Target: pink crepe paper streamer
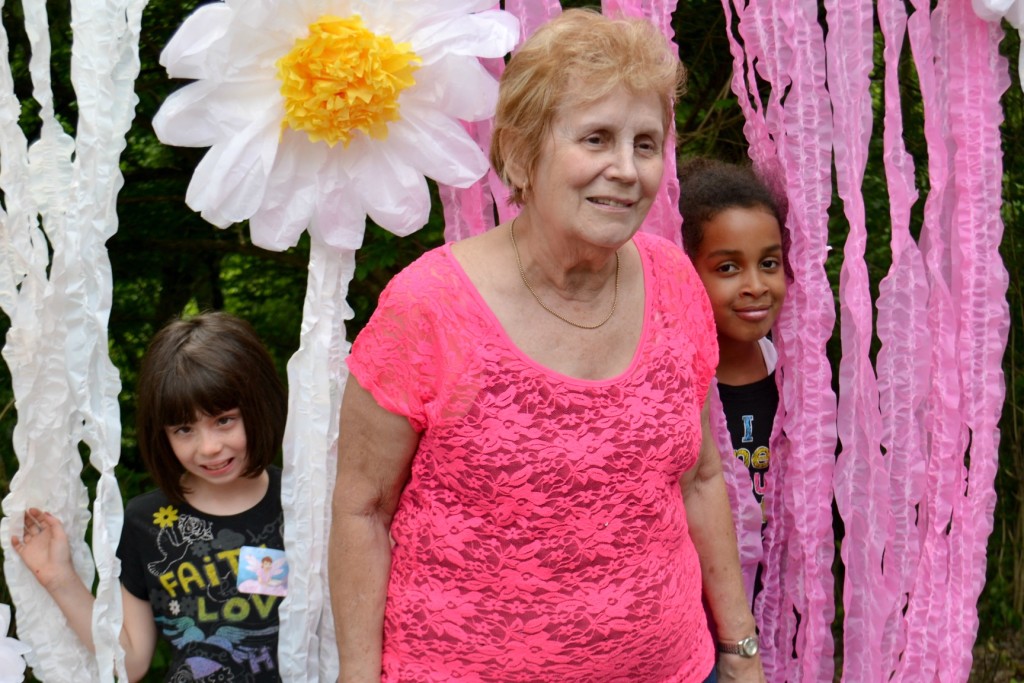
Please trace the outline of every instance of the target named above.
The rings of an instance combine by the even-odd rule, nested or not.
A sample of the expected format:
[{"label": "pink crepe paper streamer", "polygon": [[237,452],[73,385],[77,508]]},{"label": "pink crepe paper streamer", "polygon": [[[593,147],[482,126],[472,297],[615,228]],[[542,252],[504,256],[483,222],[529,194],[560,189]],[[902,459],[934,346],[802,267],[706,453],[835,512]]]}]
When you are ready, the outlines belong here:
[{"label": "pink crepe paper streamer", "polygon": [[949,652],[952,645],[947,626],[949,539],[946,529],[952,515],[952,503],[961,466],[957,462],[965,446],[965,436],[959,413],[959,380],[956,367],[957,330],[949,285],[948,227],[954,189],[951,184],[952,149],[947,141],[950,137],[946,91],[946,66],[940,57],[948,52],[948,42],[944,38],[945,13],[940,9],[932,19],[929,0],[914,0],[914,11],[908,21],[908,32],[925,109],[924,131],[928,149],[928,171],[930,190],[926,200],[920,241],[928,278],[927,338],[934,340],[931,352],[931,373],[924,413],[924,430],[927,435],[925,497],[919,509],[921,555],[910,593],[907,612],[907,647],[893,680],[910,682],[939,679],[939,661],[934,655],[935,651]]},{"label": "pink crepe paper streamer", "polygon": [[521,35],[520,44],[524,41],[540,26],[561,13],[562,9],[559,0],[506,0],[504,9],[520,19]]},{"label": "pink crepe paper streamer", "polygon": [[928,284],[923,257],[910,232],[910,211],[917,198],[913,162],[903,143],[903,125],[898,76],[900,57],[906,33],[907,15],[904,3],[898,0],[881,0],[878,4],[879,21],[884,36],[885,79],[884,162],[890,197],[892,267],[881,282],[878,303],[878,334],[881,341],[877,362],[882,437],[889,487],[891,514],[888,526],[889,536],[885,549],[884,580],[879,586],[887,610],[880,648],[881,672],[885,679],[897,670],[908,646],[908,623],[903,611],[907,608],[921,555],[921,540],[917,510],[925,495],[925,477],[923,413],[931,371],[929,354],[920,353],[920,341],[930,338],[927,325]]},{"label": "pink crepe paper streamer", "polygon": [[[669,128],[669,134],[665,143],[665,158],[664,173],[661,185],[648,215],[642,227],[643,231],[658,235],[681,246],[682,240],[681,230],[682,220],[679,210],[679,183],[676,171],[675,140],[674,121]],[[645,17],[661,30],[675,49],[672,15],[677,5],[677,0],[602,0],[602,9],[605,15],[618,16]]]},{"label": "pink crepe paper streamer", "polygon": [[[782,501],[792,519],[783,585],[801,619],[795,633],[795,653],[798,660],[795,681],[830,680],[834,667],[831,625],[833,612],[831,482],[834,467],[836,403],[831,388],[831,369],[823,350],[835,323],[832,293],[823,268],[827,253],[827,214],[831,200],[830,155],[832,124],[825,82],[825,48],[817,16],[817,3],[811,0],[781,3],[775,7],[779,30],[775,36],[792,60],[780,63],[780,71],[786,72],[791,85],[780,118],[785,137],[780,140],[780,155],[790,191],[790,207],[787,222],[793,237],[791,262],[796,280],[789,294],[791,316],[780,318],[780,366],[792,360],[794,370],[783,373],[783,425],[789,449],[780,455],[789,461],[777,500]],[[777,657],[789,656],[789,648],[777,651]]]},{"label": "pink crepe paper streamer", "polygon": [[829,94],[833,103],[833,141],[837,186],[849,227],[840,276],[840,325],[843,355],[840,361],[837,426],[842,449],[836,464],[834,483],[836,502],[847,531],[841,547],[845,571],[843,681],[885,681],[881,659],[882,631],[889,612],[889,600],[883,576],[883,555],[891,531],[888,477],[880,446],[881,423],[877,384],[870,357],[873,334],[872,300],[866,262],[867,227],[862,189],[872,125],[872,102],[869,77],[873,64],[873,8],[871,0],[843,0],[841,8],[836,0],[826,0],[828,27],[827,50]]},{"label": "pink crepe paper streamer", "polygon": [[[748,2],[748,9],[760,24],[761,47],[775,50],[762,56],[767,61],[775,60],[777,72],[766,117],[770,129],[778,127],[776,142],[789,190],[787,225],[793,238],[790,259],[796,277],[787,297],[786,314],[780,317],[778,346],[782,371],[781,396],[781,444],[773,450],[773,460],[786,462],[777,480],[773,506],[780,531],[787,534],[778,565],[780,606],[779,627],[771,654],[776,672],[787,672],[789,680],[818,681],[830,679],[834,668],[831,629],[833,606],[831,563],[835,549],[831,537],[831,482],[834,466],[836,405],[831,389],[831,369],[823,351],[835,321],[832,293],[823,266],[827,253],[827,212],[831,199],[831,159],[832,123],[825,83],[825,47],[817,16],[817,3],[811,0],[771,2]],[[788,83],[784,104],[781,96]]]},{"label": "pink crepe paper streamer", "polygon": [[[495,226],[495,214],[501,222],[514,216],[516,208],[508,203],[509,192],[493,170],[489,170],[484,176],[468,188],[459,188],[438,184],[438,190],[444,213],[446,242],[457,241],[486,231]],[[493,123],[493,119],[479,122],[463,123],[464,127],[485,153],[489,153]],[[480,59],[492,75],[499,79],[504,68],[504,61],[500,59]]]},{"label": "pink crepe paper streamer", "polygon": [[762,511],[751,491],[750,472],[740,459],[733,456],[734,450],[717,386],[714,381],[714,389],[711,393],[710,414],[711,425],[719,452],[722,456],[723,474],[733,515],[733,520],[737,541],[744,584],[749,604],[753,602],[753,592],[758,567],[762,562],[764,554],[762,543]]},{"label": "pink crepe paper streamer", "polygon": [[[783,516],[773,505],[784,465],[778,454],[786,451],[779,439],[782,417],[777,417],[770,442],[773,455],[773,463],[768,473],[764,495],[765,507],[770,522],[763,539],[759,523],[755,529],[749,522],[750,513],[742,510],[738,501],[745,500],[750,496],[740,496],[737,490],[738,473],[733,467],[724,470],[733,510],[734,519],[745,582],[749,580],[751,568],[755,570],[758,563],[771,565],[772,569],[764,572],[762,578],[763,587],[754,606],[755,618],[763,641],[776,640],[775,635],[780,632],[781,592],[779,567],[789,531],[779,523]],[[734,63],[732,88],[745,115],[744,131],[749,143],[748,152],[758,173],[775,195],[784,216],[787,202],[785,196],[785,180],[774,142],[768,128],[761,99],[750,95],[757,92],[753,74],[755,55],[759,55],[756,39],[742,32],[753,24],[748,19],[739,25],[747,48],[746,53],[730,30],[728,36]],[[731,452],[731,443],[716,391],[712,407],[713,428],[720,450]],[[764,648],[763,660],[770,680],[776,680],[774,674],[780,658],[768,655],[775,650]],[[733,26],[733,15],[730,0],[723,0],[727,28]]]},{"label": "pink crepe paper streamer", "polygon": [[[780,440],[782,418],[781,411],[776,417],[770,442],[773,458],[768,474],[764,496],[765,513],[770,521],[763,540],[762,561],[765,567],[762,580],[763,587],[754,606],[755,618],[762,641],[762,658],[769,680],[783,680],[787,673],[788,660],[778,656],[778,644],[787,640],[782,634],[783,616],[780,566],[784,561],[785,539],[791,526],[785,523],[784,509],[776,498],[779,482],[784,480],[785,461],[779,456],[787,449]],[[755,29],[763,26],[753,16],[754,7],[740,8],[739,32],[743,39],[742,46],[730,29],[734,25],[731,0],[723,0],[727,32],[734,63],[732,88],[745,115],[744,131],[749,144],[748,152],[756,168],[764,164],[773,166],[779,170],[772,177],[780,180],[774,189],[777,197],[785,192],[785,184],[774,141],[769,130],[754,74],[756,59],[760,60],[763,51]],[[719,443],[731,440],[723,423],[714,426]],[[746,534],[745,525],[737,524],[737,534]],[[740,536],[739,543],[741,548],[750,541]],[[777,379],[781,379],[783,369],[779,368]]]},{"label": "pink crepe paper streamer", "polygon": [[[508,202],[509,190],[492,170],[471,186],[465,189],[439,185],[439,193],[444,213],[446,242],[457,241],[486,231],[500,222],[511,220],[518,212],[517,208]],[[520,45],[540,25],[561,12],[561,6],[558,0],[510,0],[505,3],[505,10],[514,15],[520,20]],[[479,145],[486,155],[489,151],[493,121],[485,121],[464,124],[465,128]],[[500,77],[504,67],[504,61],[500,59],[486,59],[481,60],[493,75]]]},{"label": "pink crepe paper streamer", "polygon": [[[781,71],[781,65],[792,61],[791,49],[778,39],[778,17],[774,14],[770,3],[762,4],[752,2],[745,13],[740,13],[739,32],[746,50],[746,69],[740,69],[736,51],[744,49],[730,39],[736,70],[733,79],[733,92],[748,94],[740,100],[746,114],[744,129],[749,146],[748,153],[759,175],[774,193],[783,217],[788,214],[787,184],[780,154],[775,141],[784,139],[782,119],[782,94],[789,85],[788,75]],[[758,77],[773,84],[766,107],[757,95],[759,91]],[[743,80],[737,80],[740,74],[746,74],[745,89]],[[750,103],[758,115],[750,116]],[[731,25],[731,12],[727,9],[726,14]]]},{"label": "pink crepe paper streamer", "polygon": [[999,126],[1003,121],[1000,98],[1009,86],[1008,65],[997,49],[1004,32],[999,25],[981,20],[965,1],[949,2],[949,83],[950,125],[957,152],[953,160],[957,195],[950,244],[952,248],[952,287],[959,314],[959,364],[962,419],[970,434],[969,469],[961,459],[963,489],[955,499],[953,520],[950,610],[960,618],[950,620],[953,651],[959,659],[947,663],[965,681],[970,673],[973,646],[978,628],[977,601],[984,584],[987,540],[993,526],[995,502],[994,480],[998,466],[999,420],[1005,395],[1005,384],[1001,364],[1010,326],[1007,300],[1008,276],[998,251],[1004,228],[1000,214],[1003,168]]},{"label": "pink crepe paper streamer", "polygon": [[[833,649],[830,627],[834,612],[832,592],[831,485],[835,447],[835,403],[831,388],[831,372],[823,350],[835,321],[831,291],[823,270],[827,249],[827,210],[831,197],[830,165],[831,121],[825,83],[825,51],[814,2],[722,1],[731,28],[735,11],[743,46],[728,32],[735,65],[733,87],[746,116],[745,131],[756,168],[777,192],[788,190],[787,228],[792,240],[789,255],[795,277],[774,337],[779,350],[780,410],[776,419],[765,499],[769,523],[766,530],[764,589],[754,609],[764,641],[763,658],[769,681],[824,681],[832,679]],[[760,103],[757,76],[772,86],[767,105]]]}]

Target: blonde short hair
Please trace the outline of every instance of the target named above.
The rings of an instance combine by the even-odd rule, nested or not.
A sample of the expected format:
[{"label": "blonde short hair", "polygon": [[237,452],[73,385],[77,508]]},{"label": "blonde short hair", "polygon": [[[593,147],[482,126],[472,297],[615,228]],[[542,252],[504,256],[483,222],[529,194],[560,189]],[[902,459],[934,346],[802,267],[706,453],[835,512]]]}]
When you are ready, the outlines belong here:
[{"label": "blonde short hair", "polygon": [[[521,206],[536,167],[544,137],[548,134],[552,120],[561,109],[596,102],[620,86],[635,94],[656,93],[662,102],[666,132],[674,117],[674,106],[685,82],[686,72],[669,42],[655,26],[643,19],[605,17],[593,10],[570,9],[540,27],[514,54],[502,75],[490,153],[491,165],[504,183],[512,189],[511,202]],[[516,186],[508,176],[509,164],[517,165],[527,175],[522,187]]]}]

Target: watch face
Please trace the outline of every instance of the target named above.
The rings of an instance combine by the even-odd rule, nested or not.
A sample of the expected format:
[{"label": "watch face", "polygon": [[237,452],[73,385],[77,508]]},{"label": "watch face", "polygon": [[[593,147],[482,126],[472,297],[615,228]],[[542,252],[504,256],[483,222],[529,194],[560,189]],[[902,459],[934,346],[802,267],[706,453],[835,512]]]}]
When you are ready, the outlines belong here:
[{"label": "watch face", "polygon": [[738,643],[742,656],[747,657],[753,657],[758,653],[759,649],[756,637],[748,637]]}]

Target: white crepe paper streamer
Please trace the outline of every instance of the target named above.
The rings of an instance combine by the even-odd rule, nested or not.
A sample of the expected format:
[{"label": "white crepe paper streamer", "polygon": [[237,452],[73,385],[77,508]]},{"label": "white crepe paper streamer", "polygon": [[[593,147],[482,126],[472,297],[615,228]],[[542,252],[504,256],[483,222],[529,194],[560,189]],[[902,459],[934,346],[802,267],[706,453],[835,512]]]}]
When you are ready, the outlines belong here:
[{"label": "white crepe paper streamer", "polygon": [[[0,301],[12,322],[3,353],[10,369],[19,418],[13,441],[20,465],[3,506],[5,517],[0,525],[5,573],[17,610],[19,634],[34,651],[27,656],[36,676],[47,681],[112,681],[115,667],[125,679],[118,637],[121,627],[119,568],[115,555],[124,510],[114,475],[121,433],[117,398],[121,383],[108,355],[106,329],[112,297],[112,278],[105,242],[117,231],[116,195],[123,183],[118,164],[136,104],[133,86],[139,70],[138,42],[144,1],[72,2],[74,37],[71,72],[78,101],[77,139],[72,141],[55,118],[50,80],[50,45],[44,1],[30,0],[23,4],[31,50],[30,71],[43,125],[39,140],[28,147],[18,124],[19,104],[14,97],[9,64],[0,66],[0,183],[7,210],[0,233],[3,258]],[[83,581],[91,587],[98,568],[97,600],[92,618],[97,654],[93,658],[72,634],[59,610],[9,547],[11,534],[21,535],[24,510],[33,506],[48,509],[65,522],[76,568]],[[99,472],[93,534],[95,562],[83,540],[89,517],[87,492],[81,481],[80,441],[88,446],[91,465]]]},{"label": "white crepe paper streamer", "polygon": [[355,250],[338,250],[314,239],[311,244],[308,282],[299,349],[288,363],[289,417],[284,440],[284,461],[282,504],[287,522],[284,531],[290,566],[288,595],[281,607],[278,653],[281,674],[284,681],[333,681],[337,678],[338,663],[327,581],[327,539],[331,516],[331,495],[335,478],[340,404],[348,369],[343,361],[348,352],[344,323],[354,315],[346,300],[349,284],[355,272]]},{"label": "white crepe paper streamer", "polygon": [[[12,534],[23,535],[21,521],[24,509],[32,505],[48,508],[64,521],[71,543],[75,566],[83,580],[91,586],[95,569],[83,539],[88,520],[88,495],[80,480],[81,462],[71,438],[75,405],[68,385],[63,344],[67,331],[61,315],[64,304],[47,278],[48,246],[37,220],[41,217],[54,253],[63,252],[66,242],[57,222],[65,213],[71,185],[71,153],[74,145],[55,121],[50,87],[48,30],[43,2],[35,0],[24,4],[26,29],[31,45],[30,71],[43,125],[40,138],[29,150],[17,123],[18,111],[8,64],[4,61],[4,118],[0,135],[0,183],[8,212],[4,222],[6,284],[15,286],[2,295],[11,324],[2,353],[9,367],[19,420],[14,429],[13,445],[20,464],[3,504],[4,518],[0,524],[0,542],[4,550],[4,571],[17,611],[20,638],[34,649],[27,657],[37,676],[48,681],[96,680],[98,674],[88,654],[65,624],[62,614],[12,550],[9,539]],[[60,276],[56,262],[50,275]]]}]

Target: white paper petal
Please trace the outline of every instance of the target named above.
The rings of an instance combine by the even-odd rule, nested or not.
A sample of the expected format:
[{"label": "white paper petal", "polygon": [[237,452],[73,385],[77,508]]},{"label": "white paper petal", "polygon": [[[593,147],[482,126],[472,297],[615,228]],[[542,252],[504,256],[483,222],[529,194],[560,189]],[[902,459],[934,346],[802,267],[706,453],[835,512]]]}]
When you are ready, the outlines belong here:
[{"label": "white paper petal", "polygon": [[[172,77],[226,81],[248,81],[265,79],[267,73],[273,71],[275,62],[290,49],[295,40],[308,34],[308,25],[328,11],[332,13],[345,10],[343,1],[327,5],[322,2],[298,2],[280,3],[273,0],[251,0],[241,3],[211,3],[201,7],[183,23],[161,55],[161,62]],[[218,12],[206,12],[206,8],[214,8]]]},{"label": "white paper petal", "polygon": [[346,182],[330,188],[321,188],[318,205],[309,229],[312,238],[334,248],[356,250],[362,245],[365,231],[365,217],[366,213],[359,195],[351,183]]},{"label": "white paper petal", "polygon": [[498,3],[491,0],[393,0],[384,3],[380,0],[363,0],[353,4],[370,29],[376,33],[390,35],[398,42],[405,42],[420,26],[443,22],[470,13],[488,11]]},{"label": "white paper petal", "polygon": [[304,230],[309,226],[316,209],[318,189],[317,184],[317,174],[324,166],[327,149],[326,145],[309,145],[305,135],[287,129],[283,135],[276,160],[266,187],[263,204],[250,220],[250,233],[253,244],[269,250],[280,251],[295,245]]},{"label": "white paper petal", "polygon": [[212,146],[222,139],[231,137],[252,120],[254,111],[277,110],[279,121],[283,116],[283,107],[278,85],[268,81],[253,83],[217,83],[205,80],[192,83],[171,94],[164,102],[152,120],[152,124],[159,140],[165,144],[189,147],[199,147]]},{"label": "white paper petal", "polygon": [[260,206],[277,151],[279,121],[271,114],[266,113],[228,141],[213,146],[197,167],[186,193],[186,202],[190,208],[201,213],[204,219],[221,228],[251,217]]},{"label": "white paper petal", "polygon": [[1012,26],[1019,29],[1024,29],[1024,2],[1018,1],[1006,16],[1006,17]]},{"label": "white paper petal", "polygon": [[488,11],[477,14],[459,17],[443,23],[428,25],[414,32],[410,39],[415,51],[423,60],[423,64],[429,64],[447,54],[496,58],[505,55],[515,46],[519,36],[519,21],[515,16],[503,11]]},{"label": "white paper petal", "polygon": [[460,124],[432,110],[410,108],[403,119],[391,126],[388,146],[401,152],[403,160],[418,171],[439,182],[457,187],[468,187],[487,172],[489,164],[481,149]]},{"label": "white paper petal", "polygon": [[[416,71],[416,85],[403,93],[400,103],[404,107],[407,102],[412,106],[437,109],[452,117],[469,122],[482,120],[493,116],[498,96],[498,82],[476,58],[451,55],[443,58]],[[458,88],[451,85],[458,84]]]},{"label": "white paper petal", "polygon": [[160,64],[165,67],[171,78],[199,79],[218,76],[211,72],[207,51],[227,34],[235,13],[223,3],[213,2],[199,7],[183,23],[169,41],[160,55]]},{"label": "white paper petal", "polygon": [[428,220],[430,204],[429,190],[423,176],[405,162],[401,157],[405,150],[401,150],[396,154],[385,141],[372,141],[375,153],[371,155],[358,148],[371,144],[364,138],[356,138],[350,146],[349,151],[354,151],[352,167],[354,184],[368,215],[380,226],[400,236],[404,236],[421,228]]},{"label": "white paper petal", "polygon": [[973,7],[978,16],[985,20],[994,22],[1004,18],[1013,26],[1019,29],[1024,27],[1024,0],[972,0]]}]

